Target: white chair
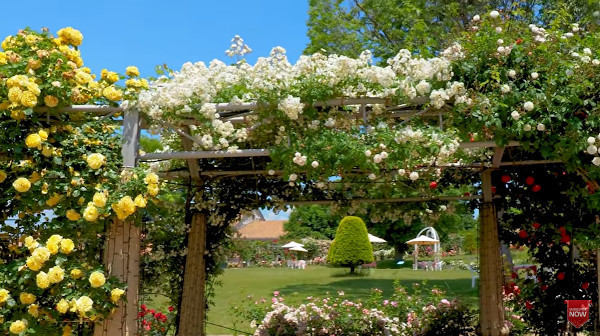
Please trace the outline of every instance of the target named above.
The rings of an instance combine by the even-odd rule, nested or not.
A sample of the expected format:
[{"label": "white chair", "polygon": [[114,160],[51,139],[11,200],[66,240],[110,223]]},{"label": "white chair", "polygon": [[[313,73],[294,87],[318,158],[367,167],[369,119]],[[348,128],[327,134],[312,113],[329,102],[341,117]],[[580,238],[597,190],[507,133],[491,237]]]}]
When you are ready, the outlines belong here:
[{"label": "white chair", "polygon": [[290,268],[294,268],[294,261],[292,260],[287,260],[287,267]]},{"label": "white chair", "polygon": [[467,267],[469,270],[471,274],[472,282],[472,288],[476,287],[475,286],[475,282],[478,277],[479,279],[479,272],[472,267],[471,265],[467,265]]},{"label": "white chair", "polygon": [[297,268],[301,269],[305,269],[306,265],[306,261],[304,260],[299,260],[297,263]]}]

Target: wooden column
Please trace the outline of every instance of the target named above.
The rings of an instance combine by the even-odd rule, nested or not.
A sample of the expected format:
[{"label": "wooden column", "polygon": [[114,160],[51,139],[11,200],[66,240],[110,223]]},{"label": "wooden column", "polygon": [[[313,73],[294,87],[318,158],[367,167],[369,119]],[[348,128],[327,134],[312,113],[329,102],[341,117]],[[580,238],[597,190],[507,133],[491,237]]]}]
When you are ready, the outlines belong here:
[{"label": "wooden column", "polygon": [[483,336],[493,336],[506,335],[506,331],[504,327],[504,310],[502,296],[502,272],[500,254],[500,247],[496,211],[493,201],[491,177],[492,169],[482,171],[482,178],[483,204],[480,215],[481,216],[480,231],[480,301],[479,299],[481,332]]},{"label": "wooden column", "polygon": [[204,258],[206,247],[206,215],[203,213],[194,213],[188,238],[188,248],[186,257],[182,298],[180,313],[180,321],[178,329],[178,336],[205,336],[205,314],[206,316],[205,301],[206,267]]},{"label": "wooden column", "polygon": [[117,277],[127,284],[127,288],[125,298],[127,302],[123,304],[123,301],[111,316],[101,324],[97,325],[94,331],[94,336],[138,336],[138,306],[139,300],[138,296],[140,276],[139,277],[140,259],[140,244],[141,236],[140,227],[135,225],[132,221],[123,221],[115,219],[110,226],[104,252],[104,264],[109,275]]}]

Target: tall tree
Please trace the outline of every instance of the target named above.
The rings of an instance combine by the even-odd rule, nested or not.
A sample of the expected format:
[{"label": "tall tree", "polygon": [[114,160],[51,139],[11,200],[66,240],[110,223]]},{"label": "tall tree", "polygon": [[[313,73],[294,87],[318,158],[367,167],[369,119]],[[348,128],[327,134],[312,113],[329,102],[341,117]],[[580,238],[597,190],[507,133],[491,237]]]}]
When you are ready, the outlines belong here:
[{"label": "tall tree", "polygon": [[312,205],[308,206],[301,206],[294,209],[290,215],[289,221],[285,224],[286,238],[293,239],[298,239],[307,237],[311,237],[319,239],[333,239],[341,216],[337,215],[331,214],[328,207],[317,205]]},{"label": "tall tree", "polygon": [[371,50],[376,58],[384,61],[397,53],[401,49],[407,49],[429,57],[448,45],[467,26],[473,15],[486,13],[491,8],[518,13],[511,18],[544,24],[583,22],[597,23],[598,12],[598,2],[590,0],[493,0],[489,1],[477,0],[310,0],[308,27],[308,36],[310,40],[304,53],[308,54],[319,52],[332,53],[355,57],[365,50]]}]

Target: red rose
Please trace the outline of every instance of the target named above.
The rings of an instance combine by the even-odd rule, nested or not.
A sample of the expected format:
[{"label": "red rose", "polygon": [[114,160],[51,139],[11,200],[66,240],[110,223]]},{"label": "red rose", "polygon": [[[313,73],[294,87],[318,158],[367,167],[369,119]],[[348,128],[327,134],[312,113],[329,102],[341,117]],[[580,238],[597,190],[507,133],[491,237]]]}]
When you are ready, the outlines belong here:
[{"label": "red rose", "polygon": [[526,308],[528,309],[532,309],[534,308],[532,303],[528,300],[527,300],[525,304]]},{"label": "red rose", "polygon": [[516,40],[516,44],[520,44],[524,41],[520,38],[519,38]]},{"label": "red rose", "polygon": [[518,276],[519,275],[515,272],[512,272],[511,275],[511,279],[516,279]]},{"label": "red rose", "polygon": [[541,190],[541,186],[539,185],[534,185],[532,189],[533,192],[539,192]]},{"label": "red rose", "polygon": [[497,192],[497,188],[494,186],[492,186],[491,190],[493,191],[491,192],[495,194]]},{"label": "red rose", "polygon": [[534,222],[532,225],[534,229],[539,229],[541,226],[541,224],[537,222]]},{"label": "red rose", "polygon": [[548,289],[548,285],[544,284],[543,283],[540,287],[542,291],[544,291]]},{"label": "red rose", "polygon": [[557,279],[560,280],[564,280],[565,276],[564,272],[559,272],[557,275]]},{"label": "red rose", "polygon": [[528,185],[533,185],[535,181],[536,180],[532,177],[530,176],[526,178],[525,183]]},{"label": "red rose", "polygon": [[507,183],[511,181],[511,177],[508,175],[502,175],[501,180],[503,183]]},{"label": "red rose", "polygon": [[438,182],[432,181],[429,186],[430,186],[431,189],[433,189],[437,188],[438,184],[436,183]]},{"label": "red rose", "polygon": [[584,282],[581,287],[583,290],[587,290],[589,288],[589,284],[588,282]]},{"label": "red rose", "polygon": [[527,232],[524,230],[520,230],[519,233],[519,237],[523,239],[526,238],[527,238]]}]

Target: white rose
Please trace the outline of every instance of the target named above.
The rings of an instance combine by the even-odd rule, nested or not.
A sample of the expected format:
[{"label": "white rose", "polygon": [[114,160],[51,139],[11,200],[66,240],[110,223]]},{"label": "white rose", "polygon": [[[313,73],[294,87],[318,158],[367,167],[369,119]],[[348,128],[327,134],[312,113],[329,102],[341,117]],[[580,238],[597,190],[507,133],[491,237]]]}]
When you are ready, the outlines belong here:
[{"label": "white rose", "polygon": [[419,176],[418,172],[411,172],[409,176],[409,178],[413,181],[417,180],[419,177]]},{"label": "white rose", "polygon": [[594,155],[598,153],[598,149],[595,145],[591,145],[587,147],[587,152],[592,155]]},{"label": "white rose", "polygon": [[589,145],[593,145],[595,143],[596,139],[593,137],[588,137],[587,142]]},{"label": "white rose", "polygon": [[531,74],[531,78],[535,80],[539,77],[539,74],[536,72],[532,72]]},{"label": "white rose", "polygon": [[525,102],[523,106],[526,111],[532,111],[534,108],[534,104],[530,101],[526,101],[528,102]]},{"label": "white rose", "polygon": [[532,128],[530,124],[526,124],[525,126],[524,124],[524,131],[531,131]]},{"label": "white rose", "polygon": [[592,163],[597,166],[600,166],[600,157],[595,157],[592,159]]},{"label": "white rose", "polygon": [[497,34],[498,32],[498,34],[502,32],[504,30],[500,27],[496,27],[495,30]]},{"label": "white rose", "polygon": [[313,168],[317,168],[319,165],[320,164],[316,161],[313,161],[311,164],[311,165]]},{"label": "white rose", "polygon": [[404,169],[399,169],[398,172],[398,174],[402,176],[406,174],[406,170]]},{"label": "white rose", "polygon": [[542,123],[538,123],[536,128],[537,128],[538,131],[545,131],[545,125]]},{"label": "white rose", "polygon": [[372,155],[371,151],[370,150],[366,150],[365,153],[366,156],[369,157]]},{"label": "white rose", "polygon": [[374,163],[379,164],[382,160],[382,158],[380,154],[375,154],[377,155],[374,155],[373,159]]},{"label": "white rose", "polygon": [[519,120],[520,119],[520,115],[519,112],[516,111],[512,111],[511,113],[511,117],[515,120]]},{"label": "white rose", "polygon": [[374,180],[376,179],[376,175],[373,173],[372,173],[368,175],[368,177],[370,180]]},{"label": "white rose", "polygon": [[498,48],[497,46],[497,51],[498,53],[503,54],[505,51],[505,47],[503,46],[499,46]]},{"label": "white rose", "polygon": [[297,174],[294,173],[290,175],[289,178],[290,181],[296,181],[297,179]]},{"label": "white rose", "polygon": [[480,17],[479,15],[475,15],[474,17],[473,15],[472,21],[476,22],[480,21]]},{"label": "white rose", "polygon": [[600,60],[596,59],[593,59],[592,62],[592,64],[596,66],[600,65]]},{"label": "white rose", "polygon": [[271,169],[271,170],[268,171],[269,176],[270,175],[274,175],[275,173],[275,171]]},{"label": "white rose", "polygon": [[382,159],[387,159],[388,157],[388,153],[384,151],[383,150],[380,154]]},{"label": "white rose", "polygon": [[490,17],[494,18],[495,19],[499,17],[500,13],[498,11],[494,10],[490,12]]},{"label": "white rose", "polygon": [[591,55],[592,53],[592,52],[590,48],[584,48],[583,50],[583,54],[584,53],[588,55]]},{"label": "white rose", "polygon": [[500,87],[502,93],[509,93],[511,90],[510,86],[506,84],[505,84]]},{"label": "white rose", "polygon": [[497,42],[498,45],[502,45],[504,43],[503,39],[498,39]]}]

